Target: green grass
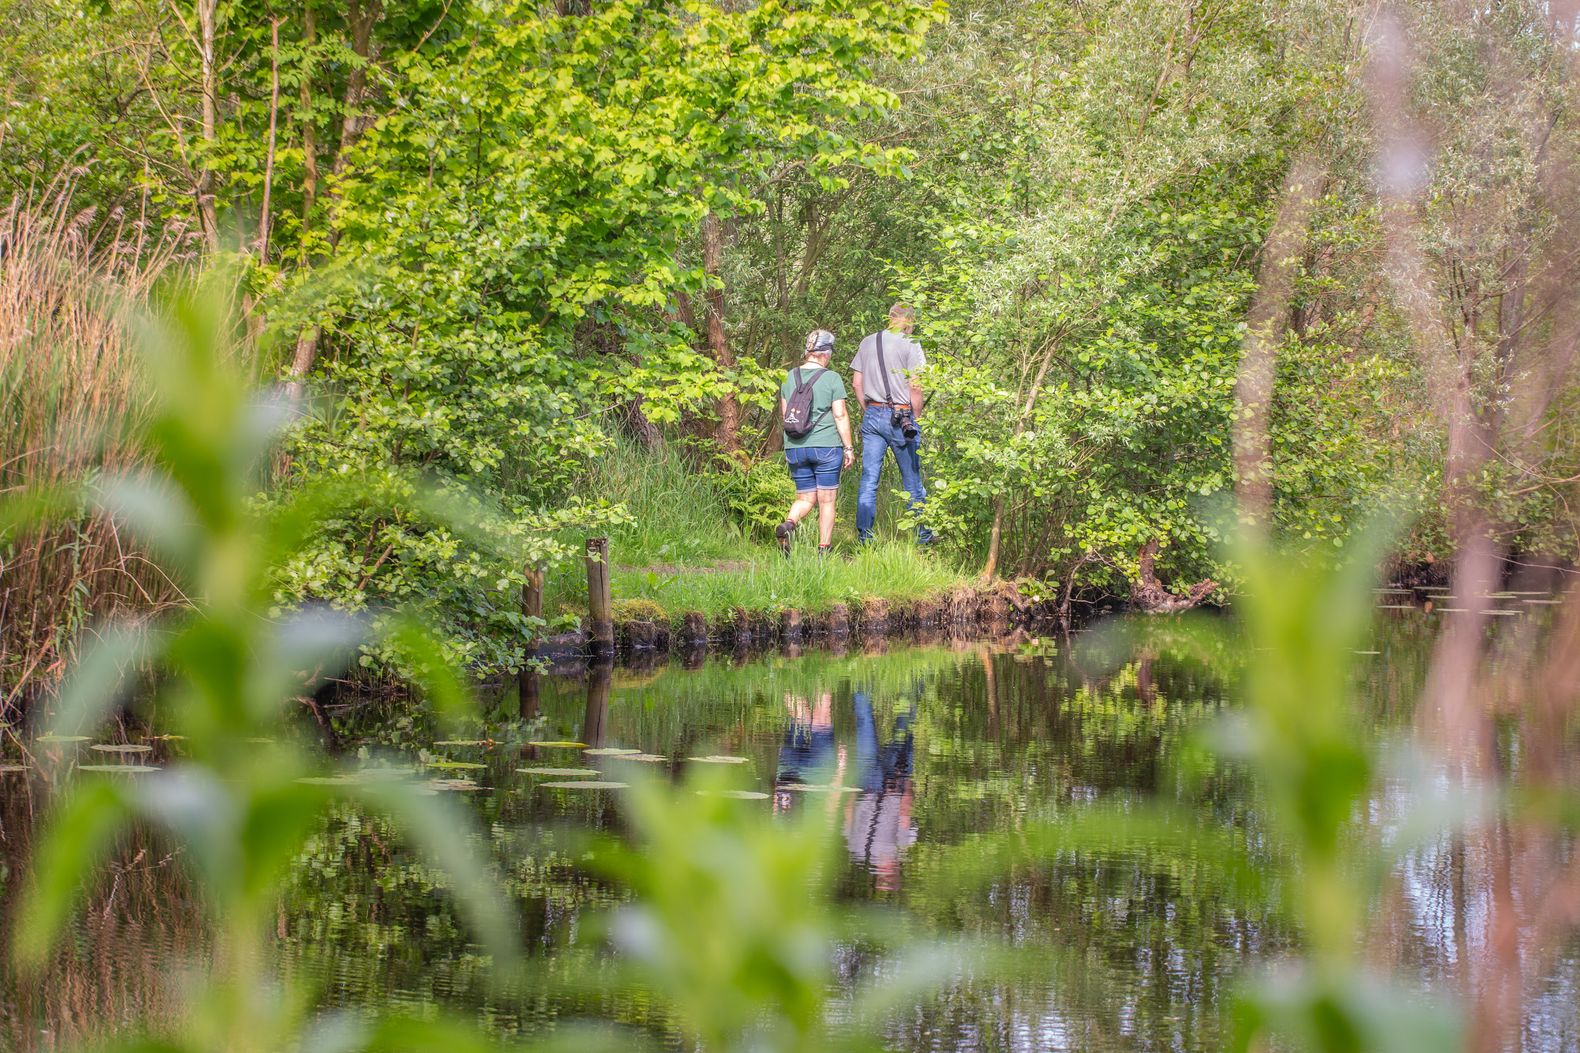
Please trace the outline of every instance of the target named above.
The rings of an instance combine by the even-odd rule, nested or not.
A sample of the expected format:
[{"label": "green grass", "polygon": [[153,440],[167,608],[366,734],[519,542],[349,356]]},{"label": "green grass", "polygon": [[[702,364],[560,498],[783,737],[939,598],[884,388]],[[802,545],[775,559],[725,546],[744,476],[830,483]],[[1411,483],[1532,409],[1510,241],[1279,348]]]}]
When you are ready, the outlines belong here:
[{"label": "green grass", "polygon": [[[600,460],[586,492],[625,505],[634,521],[610,530],[613,595],[617,603],[642,600],[658,605],[671,620],[695,610],[713,619],[740,607],[755,611],[796,608],[813,613],[871,597],[894,601],[914,600],[939,593],[970,580],[940,556],[919,550],[910,540],[894,539],[895,529],[888,517],[880,517],[878,535],[890,537],[864,549],[856,546],[853,527],[855,472],[847,478],[834,557],[820,561],[815,554],[815,522],[809,521],[798,534],[796,550],[788,560],[773,543],[752,539],[733,517],[715,477],[693,468],[674,452],[651,453],[622,445]],[[551,615],[585,613],[585,570],[575,561],[552,569],[546,583],[546,611]],[[887,497],[885,504],[900,509],[901,501]]]},{"label": "green grass", "polygon": [[891,601],[914,600],[943,592],[967,580],[958,571],[910,543],[890,541],[820,559],[811,545],[802,545],[788,560],[775,548],[759,545],[754,558],[745,566],[709,571],[678,570],[669,574],[617,572],[611,580],[616,601],[635,599],[653,601],[672,616],[697,610],[713,618],[739,607],[755,610],[799,609],[818,613],[841,603],[855,603],[873,597]]}]

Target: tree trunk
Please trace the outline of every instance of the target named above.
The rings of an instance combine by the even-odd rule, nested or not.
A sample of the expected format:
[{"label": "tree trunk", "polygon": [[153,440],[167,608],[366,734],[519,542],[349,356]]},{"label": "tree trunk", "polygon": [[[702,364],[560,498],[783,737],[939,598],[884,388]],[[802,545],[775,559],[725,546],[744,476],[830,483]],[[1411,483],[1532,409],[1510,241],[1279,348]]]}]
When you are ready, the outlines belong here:
[{"label": "tree trunk", "polygon": [[[318,191],[319,175],[315,123],[312,113],[312,70],[304,66],[300,73],[298,99],[302,128],[301,134],[303,153],[304,176],[303,180],[302,229],[300,264],[304,266],[308,263],[309,242],[305,235],[309,229]],[[316,19],[312,5],[304,5],[304,46],[310,53],[316,43]]]},{"label": "tree trunk", "polygon": [[[1064,334],[1060,332],[1051,336],[1044,346],[1042,356],[1025,398],[1015,426],[1014,439],[1020,438],[1035,407],[1041,386]],[[1001,487],[995,498],[993,524],[990,533],[988,556],[980,576],[983,581],[991,581],[996,574],[1000,559],[1006,500],[1005,492]]]},{"label": "tree trunk", "polygon": [[[372,29],[383,12],[379,0],[372,0],[364,7],[359,0],[349,0],[348,19],[352,35],[352,49],[363,61],[350,71],[342,98],[341,134],[331,166],[331,177],[340,175],[348,162],[350,152],[366,125],[361,110],[366,98],[366,66],[376,59],[372,46]],[[300,334],[296,343],[287,390],[293,399],[300,396],[304,379],[314,366],[321,338],[321,326],[310,326]],[[331,227],[329,235],[329,246],[332,254],[338,242],[338,233]],[[309,167],[309,175],[316,187],[317,173],[315,164]]]},{"label": "tree trunk", "polygon": [[[723,374],[733,373],[737,362],[728,344],[723,322],[724,296],[720,273],[722,262],[722,230],[717,216],[710,214],[702,220],[703,267],[706,278],[705,303],[707,343],[715,363]],[[734,394],[728,392],[717,401],[718,423],[715,434],[717,442],[726,453],[737,453],[740,448],[740,405]]]},{"label": "tree trunk", "polygon": [[1257,291],[1251,304],[1236,385],[1236,411],[1233,444],[1236,489],[1242,516],[1257,529],[1268,530],[1271,521],[1273,496],[1269,422],[1278,350],[1284,336],[1296,269],[1304,252],[1311,216],[1325,178],[1325,169],[1312,154],[1301,154],[1290,167],[1283,184],[1281,208],[1263,249]]},{"label": "tree trunk", "polygon": [[1160,542],[1155,538],[1148,541],[1139,552],[1138,576],[1131,589],[1131,603],[1136,609],[1148,613],[1172,613],[1198,606],[1218,585],[1214,580],[1208,579],[1197,583],[1184,595],[1170,593],[1158,579],[1155,569],[1155,559]]},{"label": "tree trunk", "polygon": [[280,19],[276,18],[271,22],[271,91],[266,151],[257,245],[257,257],[260,264],[267,262],[272,222],[272,183],[274,174],[280,90],[279,45]]},{"label": "tree trunk", "polygon": [[217,66],[215,53],[217,28],[217,0],[197,0],[196,11],[199,30],[201,113],[201,133],[205,150],[195,187],[196,205],[205,240],[211,253],[217,252],[220,246],[215,200],[214,179],[207,152],[216,147],[218,114],[217,97]]}]

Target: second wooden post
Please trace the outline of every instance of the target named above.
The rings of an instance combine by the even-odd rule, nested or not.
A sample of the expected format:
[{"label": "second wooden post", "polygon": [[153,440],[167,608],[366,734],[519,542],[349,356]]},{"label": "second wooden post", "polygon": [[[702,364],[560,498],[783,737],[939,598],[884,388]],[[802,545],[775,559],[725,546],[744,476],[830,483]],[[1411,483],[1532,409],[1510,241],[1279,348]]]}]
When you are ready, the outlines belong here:
[{"label": "second wooden post", "polygon": [[615,647],[610,585],[609,546],[607,538],[589,538],[586,542],[586,563],[589,613],[588,640],[590,650],[596,656],[613,655]]}]

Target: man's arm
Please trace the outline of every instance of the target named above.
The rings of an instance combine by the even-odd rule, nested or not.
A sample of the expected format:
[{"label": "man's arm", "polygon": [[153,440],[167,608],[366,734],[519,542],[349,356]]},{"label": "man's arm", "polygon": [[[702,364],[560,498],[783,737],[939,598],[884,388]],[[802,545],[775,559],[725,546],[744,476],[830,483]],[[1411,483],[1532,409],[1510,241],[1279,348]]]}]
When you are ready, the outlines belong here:
[{"label": "man's arm", "polygon": [[860,406],[865,406],[866,402],[864,395],[864,387],[863,374],[858,371],[852,372],[852,388],[854,393],[855,399]]},{"label": "man's arm", "polygon": [[919,417],[922,413],[924,406],[924,397],[919,378],[926,366],[926,358],[920,344],[913,344],[913,353],[911,367],[907,372],[907,376],[909,383],[909,399],[913,415]]}]

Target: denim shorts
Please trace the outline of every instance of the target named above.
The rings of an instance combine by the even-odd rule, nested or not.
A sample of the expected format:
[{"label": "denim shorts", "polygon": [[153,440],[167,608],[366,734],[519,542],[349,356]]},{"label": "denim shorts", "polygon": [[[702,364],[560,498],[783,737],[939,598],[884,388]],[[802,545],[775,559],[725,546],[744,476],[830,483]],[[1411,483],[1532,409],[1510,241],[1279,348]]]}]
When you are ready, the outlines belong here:
[{"label": "denim shorts", "polygon": [[816,489],[831,490],[838,488],[843,467],[843,450],[839,447],[801,447],[785,449],[785,455],[790,475],[797,493],[806,493]]}]

